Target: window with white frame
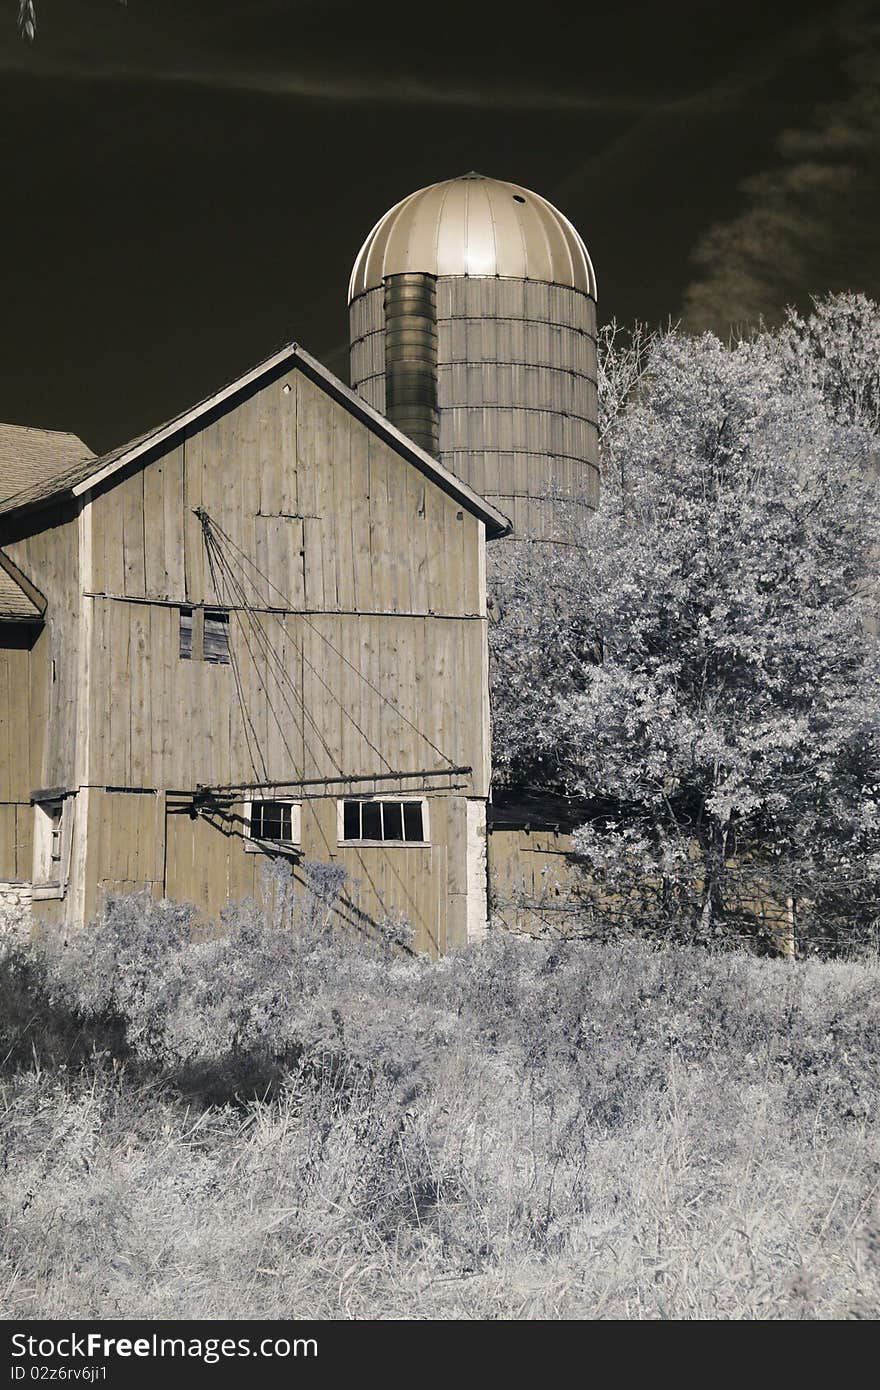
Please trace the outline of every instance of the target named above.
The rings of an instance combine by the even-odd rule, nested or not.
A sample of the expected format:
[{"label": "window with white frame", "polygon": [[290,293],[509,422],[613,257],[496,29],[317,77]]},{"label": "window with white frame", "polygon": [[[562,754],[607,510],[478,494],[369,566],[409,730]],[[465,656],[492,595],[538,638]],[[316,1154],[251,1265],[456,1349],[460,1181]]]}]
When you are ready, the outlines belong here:
[{"label": "window with white frame", "polygon": [[376,798],[341,799],[338,804],[338,840],[340,844],[429,844],[427,804],[423,798],[380,799]]},{"label": "window with white frame", "polygon": [[301,843],[301,802],[289,798],[255,799],[245,802],[246,828],[245,848],[252,851],[266,849],[283,851],[298,848]]},{"label": "window with white frame", "polygon": [[33,881],[35,889],[44,889],[47,895],[62,896],[65,885],[66,869],[65,799],[59,796],[36,799],[34,803],[34,842]]}]

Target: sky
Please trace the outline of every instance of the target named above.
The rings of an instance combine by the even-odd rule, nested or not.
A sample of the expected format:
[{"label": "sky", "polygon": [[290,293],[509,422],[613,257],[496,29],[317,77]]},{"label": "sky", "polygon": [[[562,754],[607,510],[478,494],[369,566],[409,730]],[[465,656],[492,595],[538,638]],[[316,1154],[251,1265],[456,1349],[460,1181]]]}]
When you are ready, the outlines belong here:
[{"label": "sky", "polygon": [[96,451],[111,447],[183,409],[293,338],[345,377],[347,354],[346,288],[352,262],[370,228],[386,209],[415,188],[474,169],[531,187],[559,206],[581,231],[597,267],[600,320],[680,321],[688,330],[730,333],[831,289],[856,289],[880,299],[880,0],[739,0],[736,5],[700,3],[509,3],[305,0],[36,0],[37,42],[22,43],[16,27],[17,0],[0,0],[0,274],[3,278],[0,420],[76,431]]}]

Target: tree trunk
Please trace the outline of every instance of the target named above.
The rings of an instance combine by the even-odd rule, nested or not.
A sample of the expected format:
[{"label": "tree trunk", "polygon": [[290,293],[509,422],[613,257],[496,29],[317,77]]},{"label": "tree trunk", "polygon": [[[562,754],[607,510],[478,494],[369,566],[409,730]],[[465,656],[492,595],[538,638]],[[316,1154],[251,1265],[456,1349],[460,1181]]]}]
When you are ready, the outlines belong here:
[{"label": "tree trunk", "polygon": [[703,881],[699,920],[697,929],[702,939],[708,941],[711,937],[718,914],[718,909],[724,905],[721,889],[723,874],[726,838],[726,830],[709,825],[708,834],[703,850]]},{"label": "tree trunk", "polygon": [[786,958],[794,960],[796,956],[796,923],[795,900],[792,895],[788,895],[786,901],[786,930],[781,943],[781,953]]},{"label": "tree trunk", "polygon": [[711,932],[713,917],[713,887],[711,878],[707,878],[704,885],[703,900],[701,907],[699,926],[701,935],[708,939]]}]

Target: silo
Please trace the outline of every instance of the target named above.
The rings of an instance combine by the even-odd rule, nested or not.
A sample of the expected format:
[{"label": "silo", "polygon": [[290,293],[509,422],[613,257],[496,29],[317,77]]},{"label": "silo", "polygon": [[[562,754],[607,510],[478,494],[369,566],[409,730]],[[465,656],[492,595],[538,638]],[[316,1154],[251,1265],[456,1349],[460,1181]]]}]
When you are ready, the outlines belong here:
[{"label": "silo", "polygon": [[381,217],[357,256],[349,287],[352,386],[368,401],[512,519],[515,535],[542,540],[566,539],[580,510],[596,506],[599,487],[596,366],[596,284],[587,248],[570,222],[544,198],[518,185],[472,173],[416,191]]}]

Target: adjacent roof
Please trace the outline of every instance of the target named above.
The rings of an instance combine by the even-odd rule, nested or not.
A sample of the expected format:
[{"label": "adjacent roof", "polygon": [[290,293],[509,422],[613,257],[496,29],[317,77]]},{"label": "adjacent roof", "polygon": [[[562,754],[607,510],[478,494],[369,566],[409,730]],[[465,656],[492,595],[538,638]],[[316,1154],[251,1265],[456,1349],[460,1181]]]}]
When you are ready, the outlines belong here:
[{"label": "adjacent roof", "polygon": [[[52,480],[45,479],[0,502],[0,514],[39,507],[53,501],[80,496],[157,447],[169,441],[204,415],[272,373],[298,369],[350,413],[358,418],[407,460],[465,508],[485,522],[488,536],[493,538],[507,533],[512,526],[505,516],[406,436],[346,386],[325,367],[297,344],[290,343],[215,393],[172,419],[98,458],[92,455],[65,468]],[[62,436],[71,441],[75,436]]]},{"label": "adjacent roof", "polygon": [[13,510],[30,502],[52,495],[57,491],[59,479],[68,474],[77,474],[79,470],[94,463],[95,455],[77,436],[68,433],[0,423],[0,513]]},{"label": "adjacent roof", "polygon": [[560,211],[539,195],[518,185],[472,173],[423,188],[407,196],[380,219],[365,242],[355,262],[349,288],[349,302],[366,291],[382,284],[384,276],[416,271],[434,275],[523,278],[566,285],[596,297],[596,277],[585,244],[576,229]]},{"label": "adjacent roof", "polygon": [[39,592],[5,554],[0,550],[0,622],[9,621],[40,621],[45,610],[46,601]]}]

